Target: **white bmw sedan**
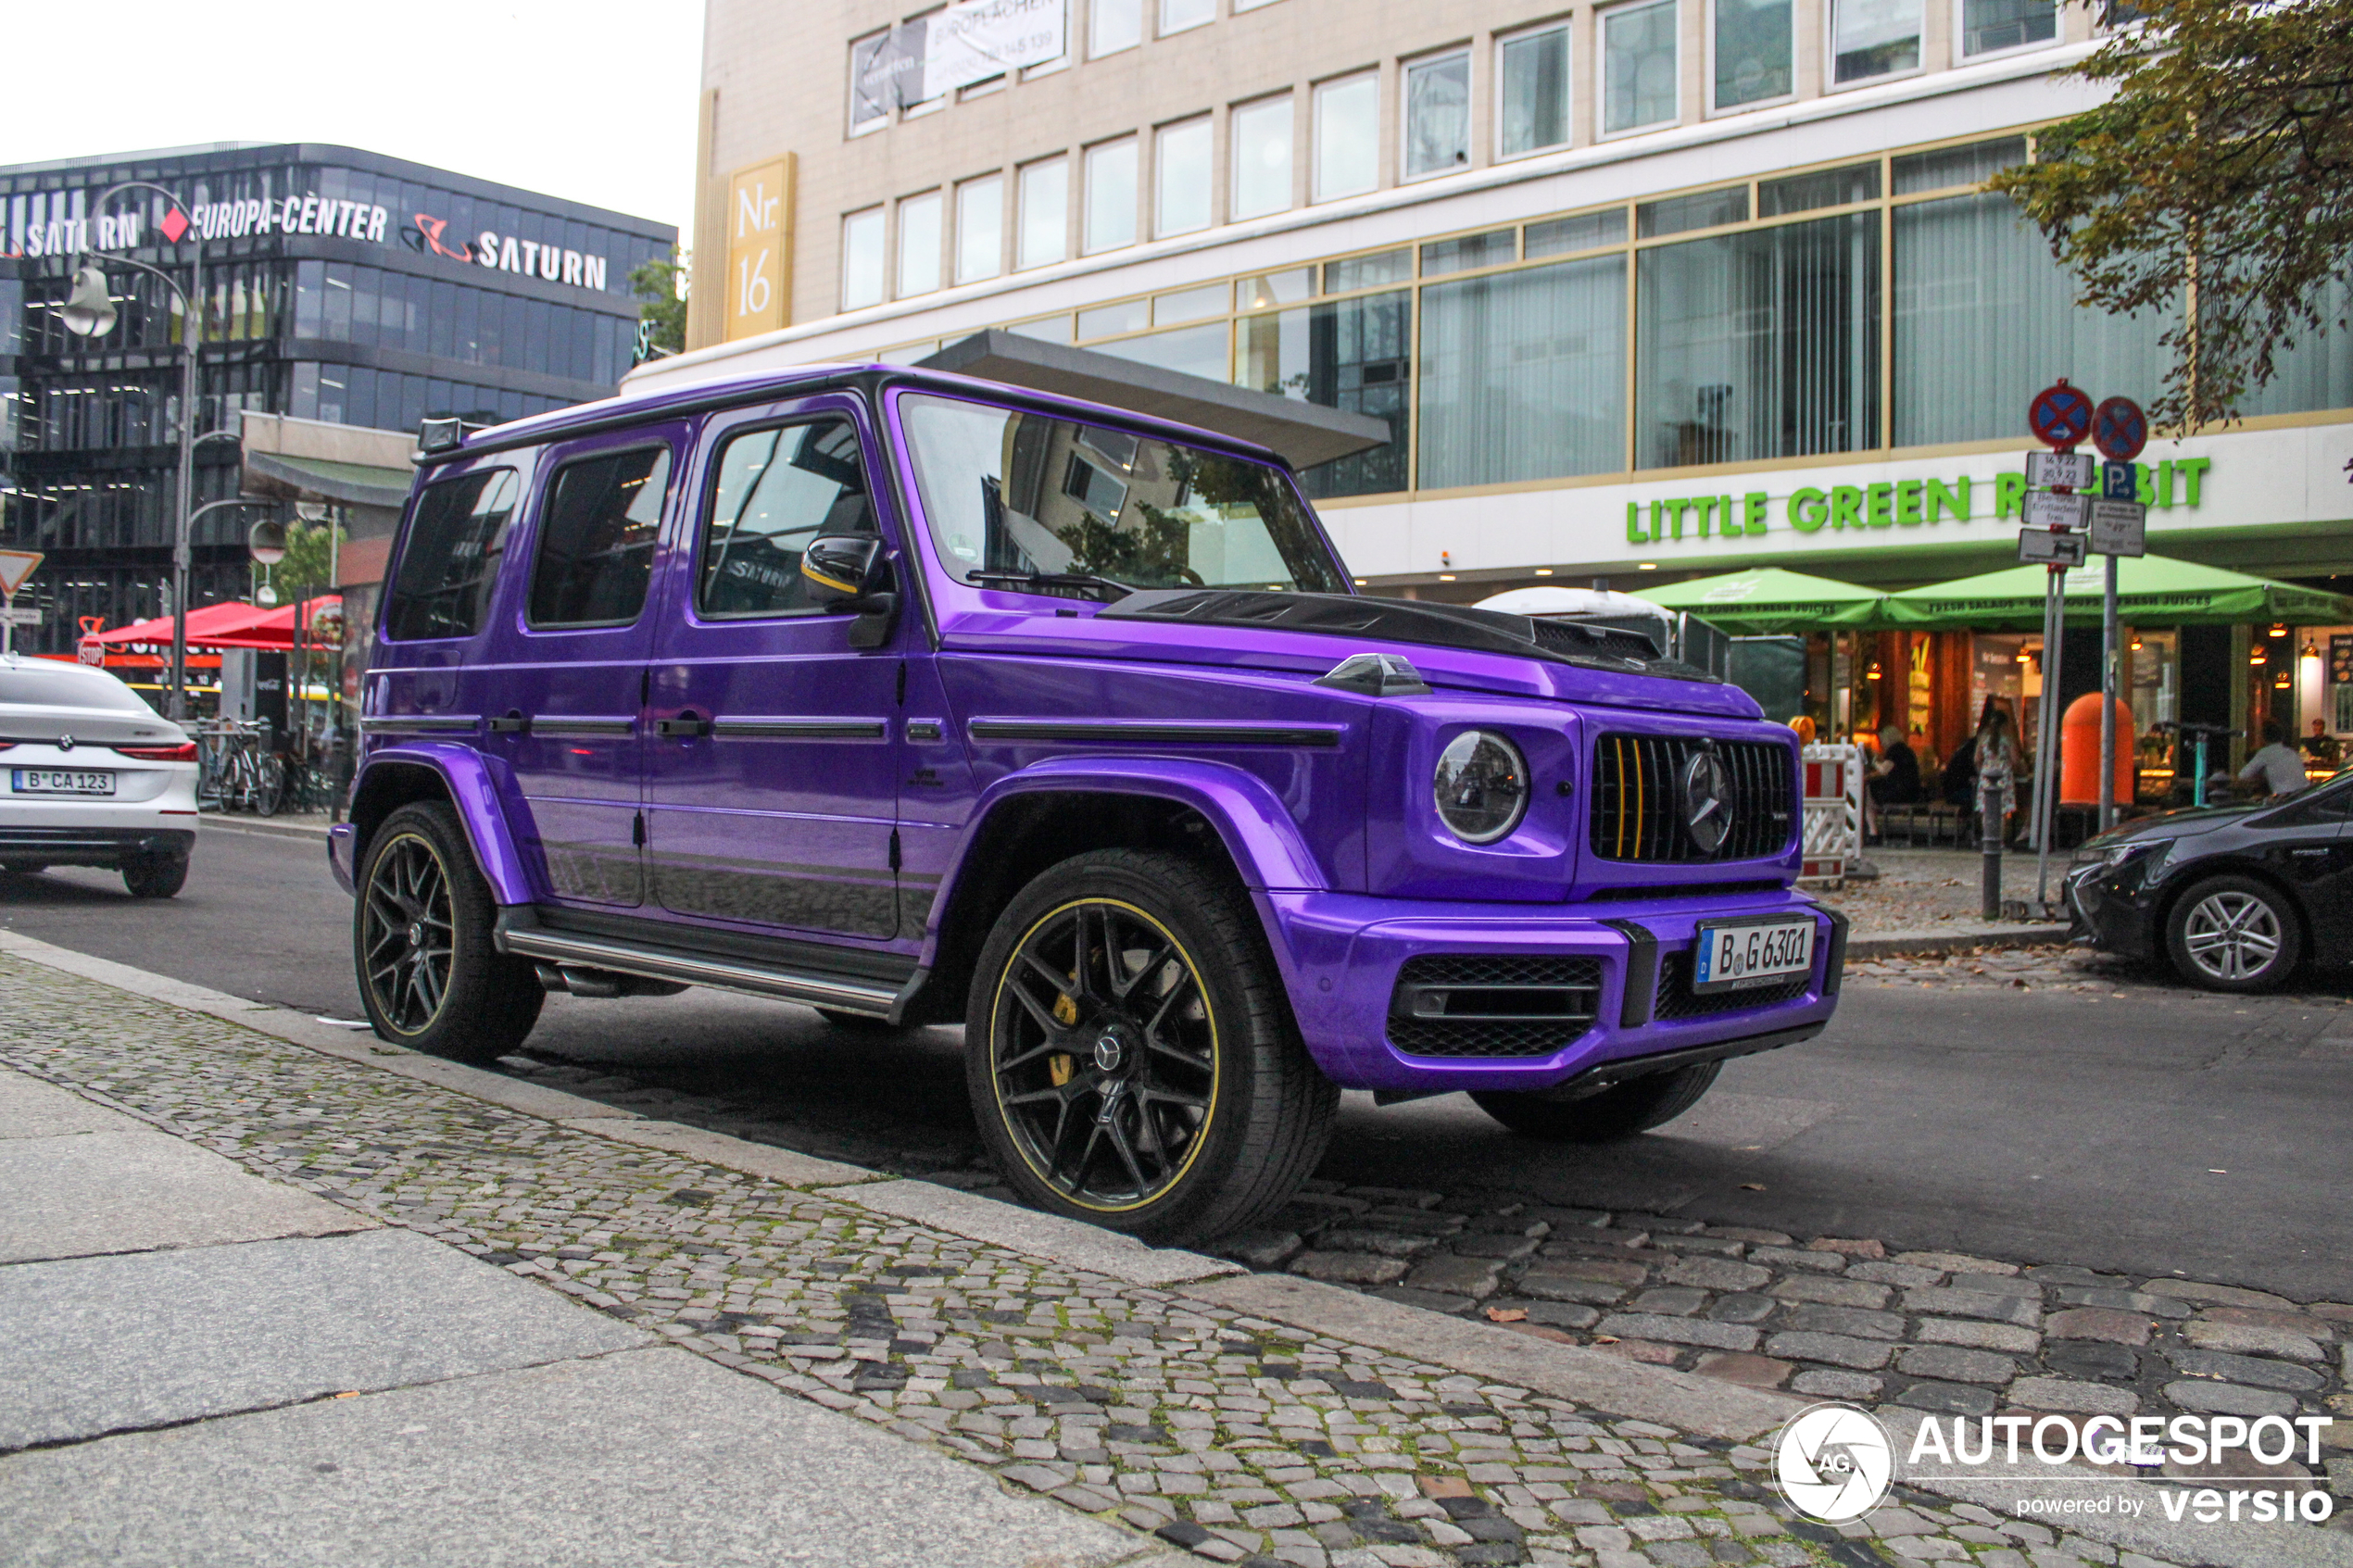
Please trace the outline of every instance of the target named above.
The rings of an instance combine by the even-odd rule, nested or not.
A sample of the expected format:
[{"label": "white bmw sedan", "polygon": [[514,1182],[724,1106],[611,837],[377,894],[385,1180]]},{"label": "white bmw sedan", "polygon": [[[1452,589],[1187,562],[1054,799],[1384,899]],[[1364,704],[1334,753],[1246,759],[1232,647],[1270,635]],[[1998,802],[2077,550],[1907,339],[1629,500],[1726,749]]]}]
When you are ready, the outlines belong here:
[{"label": "white bmw sedan", "polygon": [[132,896],[168,898],[182,889],[196,830],[197,746],[180,727],[161,717],[120,680],[95,668],[11,654],[0,661],[0,872],[35,872],[58,864],[120,869]]}]

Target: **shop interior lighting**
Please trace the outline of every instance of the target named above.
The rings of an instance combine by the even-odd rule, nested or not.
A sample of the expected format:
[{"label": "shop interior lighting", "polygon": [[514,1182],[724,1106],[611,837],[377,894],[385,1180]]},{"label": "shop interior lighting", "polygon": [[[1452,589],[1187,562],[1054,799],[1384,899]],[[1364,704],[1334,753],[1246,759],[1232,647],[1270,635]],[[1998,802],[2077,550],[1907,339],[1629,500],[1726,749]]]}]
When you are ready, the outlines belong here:
[{"label": "shop interior lighting", "polygon": [[1534,568],[1534,576],[1550,576],[1554,574],[1554,569],[1547,567]]},{"label": "shop interior lighting", "polygon": [[2250,666],[2261,668],[2268,663],[2268,650],[2259,645],[2250,652]]},{"label": "shop interior lighting", "polygon": [[2269,636],[2273,639],[2284,639],[2288,634],[2288,629],[2284,623],[2273,624],[2270,631]]},{"label": "shop interior lighting", "polygon": [[1637,565],[1637,571],[1648,571],[1657,570],[1656,563],[1653,562],[1642,562]]}]

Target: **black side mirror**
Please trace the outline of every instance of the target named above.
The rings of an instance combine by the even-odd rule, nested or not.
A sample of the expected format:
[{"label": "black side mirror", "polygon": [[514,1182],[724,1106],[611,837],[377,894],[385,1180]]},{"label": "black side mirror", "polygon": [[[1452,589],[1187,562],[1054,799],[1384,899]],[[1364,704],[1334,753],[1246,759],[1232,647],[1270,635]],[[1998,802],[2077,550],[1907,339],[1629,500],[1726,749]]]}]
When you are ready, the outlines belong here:
[{"label": "black side mirror", "polygon": [[887,587],[889,574],[881,539],[874,535],[828,535],[813,539],[801,557],[800,569],[811,601],[826,608],[857,608],[856,602]]}]

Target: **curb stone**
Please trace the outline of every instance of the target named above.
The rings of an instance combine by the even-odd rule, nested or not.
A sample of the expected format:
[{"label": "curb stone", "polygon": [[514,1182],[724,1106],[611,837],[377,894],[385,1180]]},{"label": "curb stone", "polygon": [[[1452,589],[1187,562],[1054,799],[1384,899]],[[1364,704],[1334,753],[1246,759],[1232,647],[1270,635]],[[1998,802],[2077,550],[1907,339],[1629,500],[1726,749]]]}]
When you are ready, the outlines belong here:
[{"label": "curb stone", "polygon": [[2070,927],[2047,923],[1998,926],[1960,933],[1931,930],[1893,932],[1866,936],[1850,936],[1844,954],[1849,960],[1865,960],[1906,955],[1961,951],[1975,947],[2008,947],[2066,945]]}]

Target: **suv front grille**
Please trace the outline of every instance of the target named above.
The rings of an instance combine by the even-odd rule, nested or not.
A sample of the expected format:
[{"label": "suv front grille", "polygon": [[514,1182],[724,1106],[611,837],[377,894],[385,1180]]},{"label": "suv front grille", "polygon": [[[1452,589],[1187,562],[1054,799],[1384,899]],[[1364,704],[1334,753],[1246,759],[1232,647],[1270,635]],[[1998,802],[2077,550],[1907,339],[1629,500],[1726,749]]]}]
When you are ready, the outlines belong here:
[{"label": "suv front grille", "polygon": [[[1787,747],[1767,742],[1706,740],[1692,737],[1604,734],[1594,744],[1591,847],[1598,859],[1626,861],[1680,862],[1753,859],[1781,853],[1790,844],[1795,821],[1794,783]],[[1714,853],[1704,850],[1692,835],[1682,807],[1681,773],[1693,754],[1711,746],[1731,780],[1730,823],[1727,837]]]},{"label": "suv front grille", "polygon": [[1392,997],[1388,1023],[1389,1039],[1399,1050],[1413,1056],[1460,1058],[1540,1057],[1565,1049],[1591,1029],[1597,1014],[1603,972],[1598,959],[1576,957],[1466,954],[1419,956],[1403,964]]},{"label": "suv front grille", "polygon": [[1690,949],[1662,955],[1653,1018],[1664,1022],[1788,1002],[1805,997],[1812,984],[1810,970],[1765,985],[1694,996],[1690,989],[1694,958]]}]

